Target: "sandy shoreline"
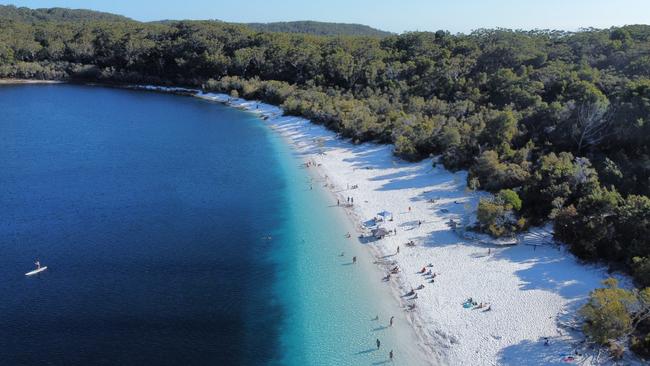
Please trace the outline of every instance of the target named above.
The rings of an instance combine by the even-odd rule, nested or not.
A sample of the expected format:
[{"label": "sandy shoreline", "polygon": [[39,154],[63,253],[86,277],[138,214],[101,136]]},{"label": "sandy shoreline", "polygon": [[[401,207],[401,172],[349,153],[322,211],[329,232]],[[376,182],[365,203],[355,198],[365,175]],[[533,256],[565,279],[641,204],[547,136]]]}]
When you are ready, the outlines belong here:
[{"label": "sandy shoreline", "polygon": [[[353,225],[362,233],[369,233],[373,227],[371,220],[384,210],[392,212],[393,220],[378,225],[396,233],[376,241],[361,241],[375,259],[378,270],[368,274],[374,276],[396,265],[401,271],[384,284],[403,308],[415,303],[416,309],[407,315],[419,338],[420,346],[441,364],[506,365],[540,364],[549,365],[597,365],[610,363],[605,356],[587,348],[575,321],[576,309],[584,303],[590,291],[600,286],[602,280],[610,276],[604,267],[581,264],[561,246],[553,242],[550,228],[536,228],[519,237],[519,246],[498,245],[486,238],[451,228],[450,220],[466,224],[473,221],[478,200],[486,193],[467,191],[466,172],[450,172],[427,161],[409,164],[392,156],[392,146],[367,143],[356,145],[340,138],[334,133],[303,118],[282,115],[281,108],[258,102],[230,98],[227,94],[197,93],[197,97],[222,103],[258,114],[268,126],[281,135],[304,161],[313,163],[312,175],[327,182],[331,194],[343,204],[352,196],[355,204],[345,210]],[[132,88],[185,94],[189,89],[151,86],[136,86]],[[436,275],[434,279],[419,272],[423,267]],[[404,295],[421,285],[425,287],[416,291],[418,297]],[[409,241],[414,241],[415,247],[404,246]],[[469,298],[478,305],[467,304]]]},{"label": "sandy shoreline", "polygon": [[6,85],[27,84],[55,84],[64,83],[64,81],[52,80],[47,80],[25,79],[18,79],[11,78],[7,79],[0,79],[0,85]]},{"label": "sandy shoreline", "polygon": [[[316,174],[328,182],[330,191],[344,204],[349,196],[354,198],[355,205],[344,210],[360,232],[368,234],[372,228],[369,221],[380,212],[386,210],[392,212],[394,219],[379,225],[397,233],[366,244],[385,274],[394,265],[400,266],[400,273],[391,276],[390,290],[403,307],[415,303],[416,310],[409,313],[409,318],[426,351],[434,354],[441,364],[515,365],[528,364],[605,364],[608,360],[597,358],[596,353],[586,348],[575,323],[575,311],[608,274],[602,267],[581,264],[562,247],[553,242],[550,228],[538,228],[519,237],[519,246],[505,246],[450,228],[449,219],[466,224],[472,221],[478,200],[485,193],[467,191],[466,186],[466,172],[452,173],[438,166],[433,168],[430,161],[408,164],[392,156],[392,146],[368,143],[355,145],[341,139],[334,133],[303,118],[283,116],[280,108],[262,103],[229,98],[226,94],[199,94],[201,98],[220,102],[259,114],[271,128],[281,134],[306,162],[311,162]],[[429,263],[436,278],[417,273]],[[418,297],[404,295],[421,285],[425,288],[416,291]],[[462,306],[470,297],[478,305]],[[404,246],[409,241],[415,241],[416,247]]]},{"label": "sandy shoreline", "polygon": [[[443,364],[423,329],[423,325],[417,312],[411,311],[406,311],[400,300],[402,287],[399,281],[391,281],[386,283],[390,288],[387,301],[391,304],[385,307],[387,311],[382,317],[387,318],[391,315],[395,315],[395,326],[391,327],[401,345],[399,351],[410,351],[418,354],[410,354],[406,357],[400,354],[400,359],[397,363],[402,364],[407,357],[406,365],[436,365]],[[319,184],[334,206],[341,201],[340,207],[343,215],[344,226],[339,228],[341,232],[352,233],[352,246],[362,245],[361,235],[368,235],[368,231],[363,229],[358,216],[352,206],[348,207],[344,203],[345,197],[338,192],[336,186],[333,187],[326,170],[312,159],[303,158],[304,166],[313,180],[313,187]],[[352,248],[346,255],[358,255],[360,265],[365,271],[364,275],[372,275],[370,281],[383,277],[388,265],[377,266],[378,260],[391,255],[385,256],[377,247],[370,245],[365,245],[360,248]],[[299,152],[295,143],[285,134],[277,133],[295,152]],[[405,321],[409,330],[403,330],[401,321]],[[379,294],[386,293],[385,289],[377,289]],[[375,302],[384,300],[375,298],[369,301]],[[400,278],[398,274],[395,278]]]}]

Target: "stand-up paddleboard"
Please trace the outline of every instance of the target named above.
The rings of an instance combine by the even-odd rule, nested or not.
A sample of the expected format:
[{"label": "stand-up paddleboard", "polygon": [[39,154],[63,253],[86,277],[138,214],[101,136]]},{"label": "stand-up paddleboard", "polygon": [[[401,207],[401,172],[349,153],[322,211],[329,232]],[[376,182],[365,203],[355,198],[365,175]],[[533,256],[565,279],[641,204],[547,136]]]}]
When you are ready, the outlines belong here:
[{"label": "stand-up paddleboard", "polygon": [[45,266],[43,267],[41,267],[32,271],[28,272],[24,275],[29,276],[35,275],[44,271],[49,267]]}]

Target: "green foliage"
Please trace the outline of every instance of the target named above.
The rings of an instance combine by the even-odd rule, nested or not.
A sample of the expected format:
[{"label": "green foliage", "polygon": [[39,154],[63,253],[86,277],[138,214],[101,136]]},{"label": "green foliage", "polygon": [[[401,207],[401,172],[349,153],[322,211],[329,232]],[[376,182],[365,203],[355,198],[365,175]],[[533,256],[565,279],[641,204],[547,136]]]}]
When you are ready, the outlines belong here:
[{"label": "green foliage", "polygon": [[391,35],[391,33],[372,28],[368,26],[359,24],[334,23],[330,23],[311,21],[295,21],[291,22],[255,23],[246,23],[245,25],[259,31],[266,32],[297,33],[327,36],[347,35],[348,36],[364,36],[385,37]]},{"label": "green foliage", "polygon": [[633,273],[635,277],[641,286],[646,287],[650,287],[650,257],[632,257],[632,267]]},{"label": "green foliage", "polygon": [[581,258],[594,259],[601,257],[613,258],[622,261],[624,254],[622,243],[616,241],[615,213],[621,203],[622,198],[618,192],[605,189],[598,188],[593,192],[580,199],[576,207],[569,206],[560,210],[555,221],[555,227],[556,237],[569,243],[573,252]]},{"label": "green foliage", "polygon": [[485,128],[482,134],[482,138],[489,146],[494,148],[504,146],[510,146],[510,143],[517,131],[517,121],[512,111],[509,110],[499,113],[494,117],[488,120]]},{"label": "green foliage", "polygon": [[589,194],[599,187],[598,177],[597,173],[587,158],[574,158],[572,154],[567,152],[563,152],[559,154],[551,153],[540,158],[529,183],[525,190],[524,199],[527,203],[527,210],[535,217],[554,217],[560,209],[574,203],[580,198]]},{"label": "green foliage", "polygon": [[69,22],[78,21],[130,21],[130,19],[123,16],[107,13],[95,11],[79,9],[54,8],[42,9],[31,9],[24,7],[19,8],[12,5],[0,5],[0,20],[9,20],[21,22],[52,21],[56,21],[61,22],[65,21]]},{"label": "green foliage", "polygon": [[589,301],[581,308],[580,312],[584,319],[583,331],[593,341],[602,345],[609,345],[614,357],[619,359],[623,353],[623,348],[617,345],[619,341],[630,341],[631,349],[643,356],[650,355],[650,287],[642,290],[628,290],[619,288],[617,282],[613,277],[603,281],[605,288],[596,289],[590,295]]},{"label": "green foliage", "polygon": [[525,224],[525,220],[517,218],[515,212],[520,209],[522,203],[516,192],[509,190],[501,190],[499,194],[489,199],[480,199],[477,211],[478,229],[495,237],[511,235],[522,229]]},{"label": "green foliage", "polygon": [[580,312],[585,318],[584,331],[591,339],[600,344],[605,344],[628,335],[632,332],[633,321],[631,313],[637,301],[633,293],[623,289],[619,288],[616,280],[611,278],[603,282],[606,287],[593,291],[587,304],[583,306]]},{"label": "green foliage", "polygon": [[394,152],[395,154],[408,160],[413,160],[417,158],[418,154],[416,149],[411,140],[409,140],[406,136],[400,135],[396,139],[394,143],[395,147]]},{"label": "green foliage", "polygon": [[629,263],[638,282],[643,286],[650,286],[650,266],[647,259],[650,255],[650,248],[648,244],[650,235],[650,199],[644,196],[637,196],[631,195],[624,199],[619,193],[614,190],[598,188],[588,195],[580,199],[576,207],[570,206],[562,209],[555,220],[555,231],[558,238],[570,244],[574,253],[583,258],[589,259],[608,258],[624,263]]},{"label": "green foliage", "polygon": [[469,180],[476,178],[480,188],[490,191],[497,191],[503,188],[512,188],[520,186],[529,179],[530,175],[525,164],[519,164],[504,162],[500,162],[499,155],[496,151],[491,150],[487,150],[478,157],[475,164],[471,168],[468,177]]},{"label": "green foliage", "polygon": [[522,201],[519,196],[515,191],[508,189],[499,191],[499,197],[507,206],[516,211],[520,210],[522,206]]}]

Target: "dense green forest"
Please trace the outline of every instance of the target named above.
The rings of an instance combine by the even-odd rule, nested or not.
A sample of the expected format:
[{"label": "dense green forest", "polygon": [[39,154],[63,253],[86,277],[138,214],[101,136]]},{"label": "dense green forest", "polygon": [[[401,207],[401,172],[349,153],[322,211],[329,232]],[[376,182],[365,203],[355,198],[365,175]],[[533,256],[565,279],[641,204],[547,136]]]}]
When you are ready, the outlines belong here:
[{"label": "dense green forest", "polygon": [[389,32],[383,31],[364,25],[358,24],[336,23],[309,21],[293,21],[291,22],[252,23],[245,23],[243,24],[255,30],[265,32],[300,33],[327,36],[339,35],[354,36],[369,36],[384,37],[392,34]]},{"label": "dense green forest", "polygon": [[[239,24],[261,32],[274,32],[308,34],[326,36],[368,36],[383,37],[391,35],[392,33],[380,30],[362,24],[337,23],[310,21],[293,21],[289,22],[253,23],[243,23]],[[126,17],[109,13],[80,9],[52,8],[31,9],[24,7],[16,7],[12,5],[0,5],[0,19],[31,23],[33,22],[48,21],[54,22],[87,21],[123,22],[135,21]],[[162,20],[151,23],[167,24],[177,22],[172,20]],[[218,20],[213,20],[214,22],[225,23]]]},{"label": "dense green forest", "polygon": [[108,13],[81,9],[51,8],[32,9],[24,7],[17,7],[10,5],[0,5],[0,19],[28,22],[51,21],[61,22],[62,21],[129,21],[129,18],[119,15]]},{"label": "dense green forest", "polygon": [[[305,116],[357,142],[372,141],[394,144],[396,155],[411,161],[436,155],[448,169],[469,169],[468,187],[495,192],[494,198],[480,202],[478,229],[496,236],[512,234],[531,225],[553,221],[556,236],[582,259],[609,263],[632,274],[640,287],[650,287],[650,26],[637,25],[601,30],[591,29],[578,32],[544,31],[477,30],[469,34],[416,32],[383,37],[331,36],[260,32],[249,27],[210,21],[147,23],[102,18],[60,22],[62,15],[28,22],[2,15],[0,19],[0,77],[10,77],[194,86],[282,105],[287,113]],[[650,323],[636,325],[631,333],[635,350],[650,355]]]}]

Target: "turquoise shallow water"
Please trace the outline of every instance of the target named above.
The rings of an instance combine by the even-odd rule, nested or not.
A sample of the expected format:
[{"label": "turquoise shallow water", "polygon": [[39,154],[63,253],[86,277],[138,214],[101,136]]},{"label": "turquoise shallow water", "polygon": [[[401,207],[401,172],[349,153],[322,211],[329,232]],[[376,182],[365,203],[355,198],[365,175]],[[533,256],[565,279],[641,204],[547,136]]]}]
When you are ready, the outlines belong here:
[{"label": "turquoise shallow water", "polygon": [[[351,224],[331,195],[322,188],[323,184],[301,165],[300,156],[292,152],[286,142],[276,134],[272,139],[279,156],[280,165],[288,182],[286,193],[286,223],[279,237],[285,244],[281,250],[275,252],[273,256],[278,265],[280,275],[276,287],[286,313],[281,332],[281,339],[284,351],[280,364],[295,365],[378,365],[384,364],[405,365],[418,365],[423,363],[419,349],[413,344],[414,334],[407,322],[404,314],[390,294],[390,289],[379,280],[383,275],[372,264],[373,258],[368,249],[363,247],[356,238]],[[387,327],[390,316],[395,316],[395,327]],[[388,356],[390,350],[395,351],[392,363]],[[357,256],[358,264],[352,264],[352,256]],[[345,237],[347,232],[354,234],[352,240]],[[380,350],[375,346],[378,338],[381,343]],[[373,320],[378,315],[380,320]]]},{"label": "turquoise shallow water", "polygon": [[[0,88],[0,205],[0,359],[7,365],[117,365],[209,365],[367,365],[387,363],[389,349],[395,349],[395,364],[416,365],[415,349],[402,343],[411,333],[371,264],[369,253],[355,240],[343,237],[351,227],[316,181],[309,190],[310,176],[285,142],[254,115],[194,98],[94,87],[59,85],[55,86],[8,86]],[[51,268],[37,279],[24,277],[36,257]],[[384,328],[390,315],[397,316],[396,328]],[[359,264],[350,265],[352,255],[359,256]],[[383,343],[379,351],[374,344],[377,338]]]}]

